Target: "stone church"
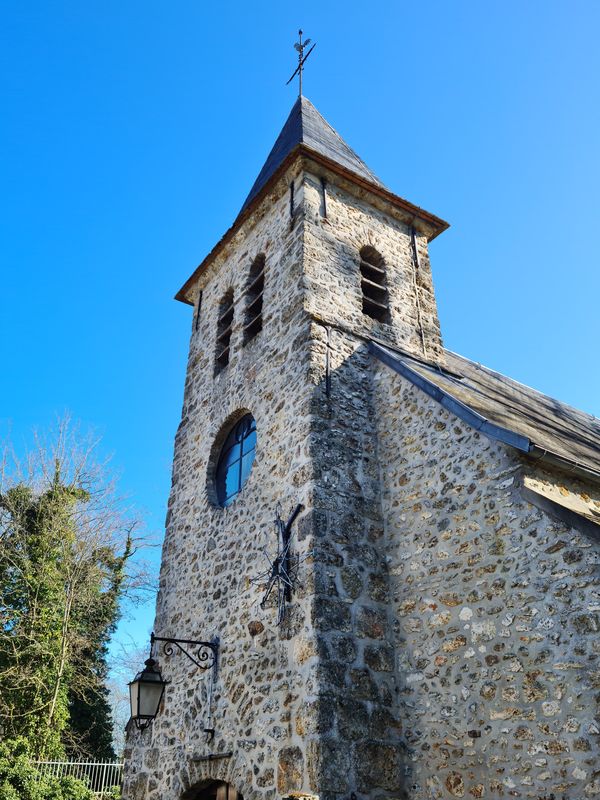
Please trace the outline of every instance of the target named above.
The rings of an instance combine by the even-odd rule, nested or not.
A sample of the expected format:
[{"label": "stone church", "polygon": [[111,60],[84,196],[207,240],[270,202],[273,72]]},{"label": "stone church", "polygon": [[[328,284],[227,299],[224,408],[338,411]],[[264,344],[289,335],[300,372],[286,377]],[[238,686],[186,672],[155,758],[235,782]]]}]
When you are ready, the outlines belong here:
[{"label": "stone church", "polygon": [[[448,223],[388,190],[303,95],[295,104],[235,222],[181,288],[176,298],[194,307],[181,423],[177,431],[155,624],[154,657],[167,684],[156,718],[145,727],[128,726],[124,795],[127,800],[274,800],[285,797],[357,800],[460,798],[528,798],[556,800],[600,797],[600,579],[600,422],[443,347],[428,254],[428,243],[446,229]],[[159,646],[168,638],[219,643],[214,666],[204,671],[178,649]]]}]

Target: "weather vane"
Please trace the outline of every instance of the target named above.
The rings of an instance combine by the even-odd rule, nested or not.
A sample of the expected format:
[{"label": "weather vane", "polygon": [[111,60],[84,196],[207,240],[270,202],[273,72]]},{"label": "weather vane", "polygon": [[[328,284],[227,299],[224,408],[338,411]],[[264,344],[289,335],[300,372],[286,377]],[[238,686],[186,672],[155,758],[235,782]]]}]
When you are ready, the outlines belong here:
[{"label": "weather vane", "polygon": [[302,80],[304,64],[310,54],[315,47],[316,43],[312,45],[306,54],[304,54],[304,50],[310,44],[311,40],[307,38],[305,42],[302,41],[303,30],[299,29],[299,42],[295,43],[294,47],[298,52],[298,66],[286,84],[287,86],[293,80],[296,75],[299,75],[299,96],[302,96]]}]

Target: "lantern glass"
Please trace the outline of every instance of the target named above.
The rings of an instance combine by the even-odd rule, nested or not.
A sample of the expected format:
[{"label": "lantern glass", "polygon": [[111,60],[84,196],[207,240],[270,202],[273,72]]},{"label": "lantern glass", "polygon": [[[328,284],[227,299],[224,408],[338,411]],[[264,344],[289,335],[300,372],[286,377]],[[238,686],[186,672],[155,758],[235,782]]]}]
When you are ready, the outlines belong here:
[{"label": "lantern glass", "polygon": [[131,716],[139,726],[141,722],[148,723],[156,717],[166,683],[162,678],[160,671],[155,668],[155,663],[153,659],[148,659],[144,670],[138,673],[133,681],[129,684],[130,694]]}]

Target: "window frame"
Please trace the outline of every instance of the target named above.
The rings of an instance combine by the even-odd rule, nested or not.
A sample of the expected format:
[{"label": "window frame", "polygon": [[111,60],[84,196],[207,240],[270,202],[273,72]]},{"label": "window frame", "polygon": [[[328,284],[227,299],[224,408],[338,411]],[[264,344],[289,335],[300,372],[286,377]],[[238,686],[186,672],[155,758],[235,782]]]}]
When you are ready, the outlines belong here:
[{"label": "window frame", "polygon": [[[249,478],[256,455],[257,435],[256,421],[251,413],[246,413],[232,425],[220,448],[215,467],[215,492],[218,505],[222,508],[228,507],[240,493]],[[235,490],[231,491],[228,487],[230,477],[233,477]],[[247,448],[246,444],[249,440],[253,440],[251,446]],[[244,467],[245,461],[251,456],[246,468]]]}]

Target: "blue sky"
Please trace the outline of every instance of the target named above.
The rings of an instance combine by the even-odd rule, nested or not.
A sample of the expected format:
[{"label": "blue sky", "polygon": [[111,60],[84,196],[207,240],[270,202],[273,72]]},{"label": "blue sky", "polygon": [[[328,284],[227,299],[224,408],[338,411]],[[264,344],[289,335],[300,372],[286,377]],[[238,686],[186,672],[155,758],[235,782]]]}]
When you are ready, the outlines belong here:
[{"label": "blue sky", "polygon": [[[233,221],[295,99],[295,87],[284,85],[295,66],[294,43],[299,25],[318,44],[307,65],[304,93],[392,190],[448,220],[453,226],[430,246],[444,341],[450,348],[600,417],[598,351],[600,131],[599,3],[579,1],[376,3],[229,3],[221,7],[195,2],[33,2],[3,4],[0,31],[0,181],[1,335],[3,384],[0,430],[22,445],[32,427],[45,428],[64,410],[103,433],[103,447],[121,474],[121,488],[147,516],[149,527],[161,533],[169,488],[173,438],[180,414],[191,309],[171,300],[178,288]],[[118,630],[144,641],[153,621],[151,603]]]}]

